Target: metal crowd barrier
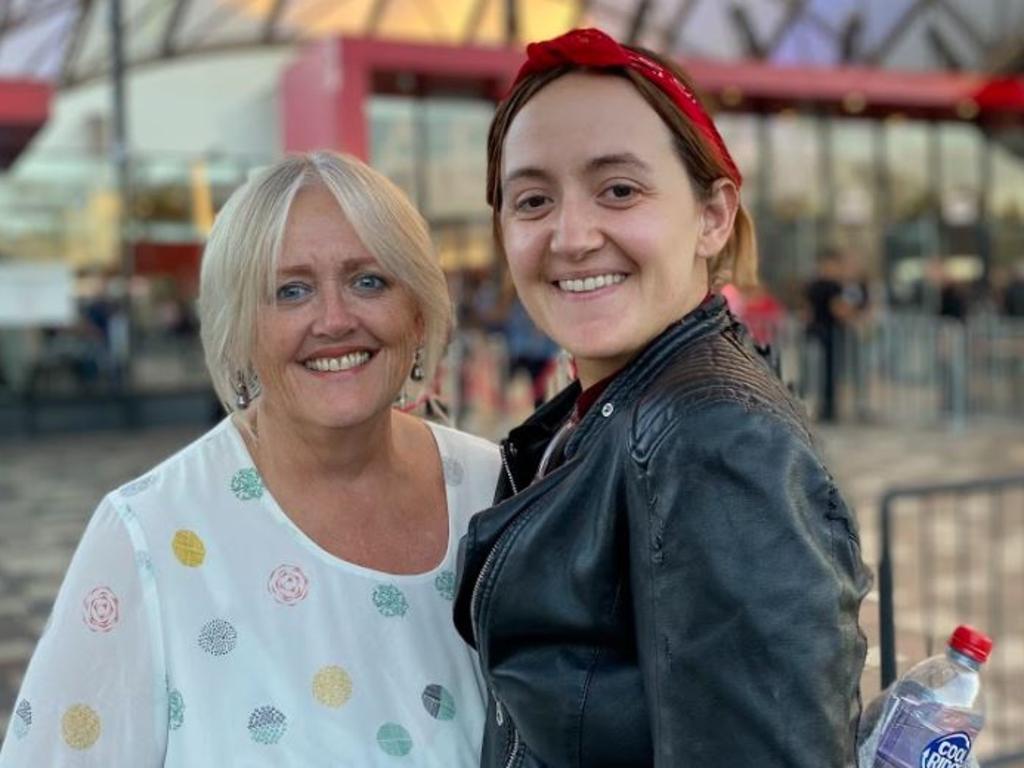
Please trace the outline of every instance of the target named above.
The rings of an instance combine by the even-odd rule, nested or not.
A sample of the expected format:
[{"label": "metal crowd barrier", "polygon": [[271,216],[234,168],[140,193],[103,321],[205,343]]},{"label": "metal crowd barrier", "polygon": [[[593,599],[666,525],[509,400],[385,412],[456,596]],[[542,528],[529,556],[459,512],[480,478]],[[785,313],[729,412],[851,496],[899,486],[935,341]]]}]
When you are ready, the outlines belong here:
[{"label": "metal crowd barrier", "polygon": [[882,497],[880,512],[880,560],[878,574],[880,635],[881,684],[884,689],[912,664],[941,651],[951,631],[961,622],[975,626],[994,638],[994,651],[982,674],[988,713],[979,743],[982,768],[1024,765],[1024,590],[1024,474],[1016,476],[893,489]]},{"label": "metal crowd barrier", "polygon": [[[957,428],[978,417],[1024,417],[1024,320],[982,315],[964,321],[917,314],[887,312],[862,325],[837,331],[833,337],[836,359],[834,370],[838,419],[879,423],[949,424]],[[799,319],[790,316],[775,326],[773,345],[779,350],[784,378],[807,400],[813,411],[821,406],[825,384],[823,347],[820,341],[808,335]]]}]

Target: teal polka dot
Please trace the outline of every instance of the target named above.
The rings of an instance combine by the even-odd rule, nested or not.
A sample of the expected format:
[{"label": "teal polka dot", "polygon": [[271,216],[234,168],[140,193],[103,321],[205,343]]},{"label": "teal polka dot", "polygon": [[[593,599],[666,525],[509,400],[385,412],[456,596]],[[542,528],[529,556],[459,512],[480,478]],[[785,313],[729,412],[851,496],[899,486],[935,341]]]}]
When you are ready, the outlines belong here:
[{"label": "teal polka dot", "polygon": [[378,729],[376,737],[378,745],[388,755],[399,757],[409,754],[414,746],[408,731],[399,724],[391,723],[386,723]]},{"label": "teal polka dot", "polygon": [[426,687],[422,694],[422,703],[429,714],[437,720],[448,721],[454,719],[456,712],[456,705],[453,697],[443,686],[432,684]]},{"label": "teal polka dot", "polygon": [[20,740],[28,734],[32,723],[32,709],[30,704],[27,700],[23,699],[18,703],[13,716],[13,732],[15,737]]},{"label": "teal polka dot", "polygon": [[404,616],[408,609],[408,603],[403,593],[393,585],[378,585],[373,591],[372,600],[379,612],[386,617]]},{"label": "teal polka dot", "polygon": [[137,495],[143,492],[149,488],[157,481],[157,475],[147,475],[123,486],[120,490],[121,497],[129,497]]},{"label": "teal polka dot", "polygon": [[169,720],[168,725],[170,730],[177,730],[183,725],[184,719],[185,705],[181,693],[176,689],[170,691],[168,695],[168,708]]},{"label": "teal polka dot", "polygon": [[262,479],[256,469],[251,467],[239,470],[234,474],[231,480],[231,490],[238,499],[244,501],[252,500],[260,498],[263,494],[264,488]]},{"label": "teal polka dot", "polygon": [[435,588],[442,597],[447,600],[453,600],[455,589],[455,575],[453,571],[443,571],[436,576],[434,582]]},{"label": "teal polka dot", "polygon": [[260,744],[269,745],[276,744],[283,736],[287,727],[287,720],[284,714],[274,707],[269,705],[256,708],[251,714],[248,723],[248,728],[252,740]]}]

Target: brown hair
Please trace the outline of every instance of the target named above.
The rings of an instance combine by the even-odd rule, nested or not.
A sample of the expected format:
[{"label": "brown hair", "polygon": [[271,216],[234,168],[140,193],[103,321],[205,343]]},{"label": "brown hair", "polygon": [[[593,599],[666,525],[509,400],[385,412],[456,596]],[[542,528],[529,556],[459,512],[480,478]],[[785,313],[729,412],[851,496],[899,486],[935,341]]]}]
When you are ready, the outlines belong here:
[{"label": "brown hair", "polygon": [[[487,202],[492,208],[492,225],[497,246],[503,253],[500,214],[503,202],[500,181],[504,141],[513,120],[525,104],[549,83],[570,72],[585,71],[622,77],[629,80],[643,98],[661,118],[672,134],[674,147],[690,179],[697,197],[702,200],[708,199],[717,180],[729,177],[729,173],[718,155],[703,136],[665,93],[641,75],[627,68],[617,68],[594,70],[572,63],[528,75],[518,82],[497,108],[490,126],[488,139]],[[716,289],[729,282],[742,287],[757,284],[757,249],[753,221],[741,203],[736,214],[732,234],[723,249],[708,262],[710,288]],[[697,93],[689,76],[676,64],[667,58],[643,48],[624,46],[653,61],[671,73],[693,93]]]}]

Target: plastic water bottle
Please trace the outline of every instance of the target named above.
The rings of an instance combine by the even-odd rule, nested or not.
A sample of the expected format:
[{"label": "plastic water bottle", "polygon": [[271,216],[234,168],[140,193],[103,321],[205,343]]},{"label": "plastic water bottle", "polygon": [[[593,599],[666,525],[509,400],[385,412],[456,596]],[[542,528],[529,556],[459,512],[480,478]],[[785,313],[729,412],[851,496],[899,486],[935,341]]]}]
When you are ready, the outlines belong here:
[{"label": "plastic water bottle", "polygon": [[884,704],[877,700],[865,710],[865,718],[869,719],[883,706],[875,726],[859,748],[860,768],[967,768],[976,764],[971,752],[985,719],[979,672],[991,652],[992,640],[972,627],[961,625],[953,632],[945,653],[920,662],[899,679],[887,695],[881,694]]}]

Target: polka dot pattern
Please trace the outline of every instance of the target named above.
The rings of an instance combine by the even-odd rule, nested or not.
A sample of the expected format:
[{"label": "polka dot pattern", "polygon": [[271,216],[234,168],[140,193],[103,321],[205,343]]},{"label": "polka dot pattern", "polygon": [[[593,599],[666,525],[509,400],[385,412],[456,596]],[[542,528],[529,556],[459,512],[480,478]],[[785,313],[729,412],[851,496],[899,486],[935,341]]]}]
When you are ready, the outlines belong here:
[{"label": "polka dot pattern", "polygon": [[90,630],[94,632],[105,633],[110,631],[119,623],[119,600],[109,587],[99,586],[89,592],[83,600],[83,621]]},{"label": "polka dot pattern", "polygon": [[202,565],[205,559],[206,552],[205,545],[201,538],[193,531],[185,529],[180,529],[174,535],[171,546],[175,556],[180,563],[187,567],[198,567]]},{"label": "polka dot pattern", "polygon": [[384,617],[400,617],[405,615],[408,609],[408,604],[405,596],[395,585],[379,585],[373,590],[372,599],[375,606]]},{"label": "polka dot pattern", "polygon": [[456,708],[454,698],[443,686],[436,684],[431,684],[424,689],[421,699],[425,709],[433,718],[443,721],[449,721],[455,718]]},{"label": "polka dot pattern", "polygon": [[348,702],[352,695],[352,681],[347,672],[340,666],[333,665],[321,668],[314,677],[312,686],[314,698],[324,706],[332,708],[339,708]]},{"label": "polka dot pattern", "polygon": [[119,492],[121,496],[127,498],[139,495],[154,485],[157,480],[156,474],[151,474],[142,477],[123,486]]},{"label": "polka dot pattern", "polygon": [[454,599],[455,587],[455,572],[448,570],[440,573],[435,577],[434,584],[436,590],[443,598],[450,601]]},{"label": "polka dot pattern", "polygon": [[15,709],[13,716],[13,732],[16,738],[21,739],[27,735],[32,725],[32,709],[30,704],[26,699],[21,699]]},{"label": "polka dot pattern", "polygon": [[210,654],[216,656],[223,656],[233,651],[237,643],[237,631],[229,622],[222,619],[214,619],[205,624],[202,628],[197,641],[200,648]]},{"label": "polka dot pattern", "polygon": [[143,551],[139,551],[136,555],[135,559],[137,568],[142,575],[146,577],[151,578],[155,576],[155,571],[152,559],[148,552]]},{"label": "polka dot pattern", "polygon": [[250,467],[239,470],[232,476],[230,487],[235,496],[240,500],[245,501],[253,500],[262,497],[264,490],[263,482],[261,477],[255,468]]},{"label": "polka dot pattern", "polygon": [[185,708],[185,704],[182,694],[175,689],[168,692],[168,726],[171,731],[178,730],[184,724]]},{"label": "polka dot pattern", "polygon": [[463,482],[465,473],[464,468],[461,462],[454,458],[445,456],[442,461],[443,472],[446,484],[452,486],[460,486]]},{"label": "polka dot pattern", "polygon": [[309,581],[302,569],[295,565],[283,564],[273,570],[268,580],[267,589],[276,601],[282,605],[293,606],[305,599],[309,590]]},{"label": "polka dot pattern", "polygon": [[62,716],[61,725],[62,738],[69,747],[78,750],[85,750],[91,748],[99,738],[101,733],[101,721],[99,715],[89,706],[82,704],[77,704],[68,708]]},{"label": "polka dot pattern", "polygon": [[278,743],[283,736],[287,728],[287,718],[281,711],[272,706],[267,705],[256,708],[250,715],[248,723],[248,729],[252,740],[259,744],[270,745]]},{"label": "polka dot pattern", "polygon": [[377,743],[386,754],[393,756],[406,756],[412,751],[413,745],[411,737],[406,729],[397,723],[386,723],[378,729],[376,736]]}]

